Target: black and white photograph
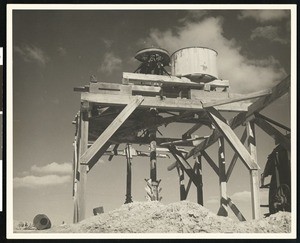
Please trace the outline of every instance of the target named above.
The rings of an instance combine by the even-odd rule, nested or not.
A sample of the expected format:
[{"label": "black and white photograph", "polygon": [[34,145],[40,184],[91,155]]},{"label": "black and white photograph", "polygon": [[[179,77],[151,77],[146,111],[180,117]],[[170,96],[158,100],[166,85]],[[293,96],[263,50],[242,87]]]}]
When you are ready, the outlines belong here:
[{"label": "black and white photograph", "polygon": [[178,239],[236,238],[292,239],[296,237],[296,57],[296,5],[200,5],[135,5],[107,4],[89,5],[7,4],[7,78],[6,82],[7,108],[6,120],[7,192],[7,237],[12,239],[67,238],[174,238]]}]

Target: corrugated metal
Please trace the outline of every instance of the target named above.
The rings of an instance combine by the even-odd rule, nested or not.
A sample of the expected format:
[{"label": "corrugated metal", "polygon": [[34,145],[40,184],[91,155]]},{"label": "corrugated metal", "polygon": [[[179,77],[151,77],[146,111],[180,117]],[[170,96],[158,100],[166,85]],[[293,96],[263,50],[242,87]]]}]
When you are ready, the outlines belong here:
[{"label": "corrugated metal", "polygon": [[171,59],[171,75],[181,77],[183,76],[188,78],[195,82],[208,82],[218,78],[217,65],[216,59],[217,57],[217,52],[211,49],[202,47],[187,47],[189,48],[184,48],[177,51],[172,54]]}]

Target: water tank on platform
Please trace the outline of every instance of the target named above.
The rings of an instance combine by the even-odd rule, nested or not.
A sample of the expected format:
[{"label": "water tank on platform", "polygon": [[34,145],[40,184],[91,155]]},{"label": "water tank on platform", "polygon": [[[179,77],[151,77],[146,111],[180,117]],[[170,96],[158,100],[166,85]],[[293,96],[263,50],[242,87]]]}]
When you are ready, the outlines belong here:
[{"label": "water tank on platform", "polygon": [[178,50],[172,54],[171,59],[171,75],[179,77],[185,77],[189,78],[192,82],[209,82],[218,78],[217,65],[216,59],[218,54],[215,50],[203,47],[189,47],[183,48]]}]

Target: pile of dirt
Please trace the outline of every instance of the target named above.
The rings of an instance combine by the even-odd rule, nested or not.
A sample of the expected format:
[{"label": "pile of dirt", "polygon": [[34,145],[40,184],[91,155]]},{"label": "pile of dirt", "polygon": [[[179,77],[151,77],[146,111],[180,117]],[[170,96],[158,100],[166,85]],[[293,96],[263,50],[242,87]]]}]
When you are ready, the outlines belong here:
[{"label": "pile of dirt", "polygon": [[157,202],[135,202],[121,206],[120,208],[107,213],[94,216],[79,223],[59,226],[55,226],[48,230],[43,230],[43,233],[54,233],[58,232],[65,233],[71,232],[76,233],[289,233],[291,230],[291,214],[286,212],[280,212],[269,217],[258,220],[240,222],[227,217],[218,216],[202,206],[198,204],[186,201],[182,201],[167,205]]}]

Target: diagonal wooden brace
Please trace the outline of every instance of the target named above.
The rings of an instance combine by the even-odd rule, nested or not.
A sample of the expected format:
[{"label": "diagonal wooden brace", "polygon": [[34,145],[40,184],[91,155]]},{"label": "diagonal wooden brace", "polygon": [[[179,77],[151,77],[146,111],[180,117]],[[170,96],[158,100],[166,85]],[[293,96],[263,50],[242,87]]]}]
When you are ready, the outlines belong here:
[{"label": "diagonal wooden brace", "polygon": [[[284,79],[278,84],[274,87],[272,89],[272,94],[262,97],[256,100],[253,104],[248,107],[248,111],[240,113],[231,119],[229,123],[231,128],[234,129],[243,124],[249,117],[253,116],[254,112],[258,112],[265,108],[266,107],[274,101],[279,98],[290,90],[290,76],[289,76]],[[200,152],[204,150],[210,146],[215,143],[221,134],[216,130],[215,130],[212,135],[194,148],[186,155],[186,159],[187,159]]]},{"label": "diagonal wooden brace", "polygon": [[[98,138],[86,152],[80,157],[81,164],[85,164],[89,166],[90,170],[97,162],[106,150],[108,148],[107,143],[108,141],[111,137],[125,121],[132,113],[142,102],[143,101],[143,97],[137,96],[135,98],[130,101],[130,102],[106,129]],[[106,149],[101,149],[105,147],[107,147]]]},{"label": "diagonal wooden brace", "polygon": [[279,131],[270,124],[263,119],[259,117],[257,117],[254,121],[256,125],[257,125],[264,131],[269,135],[275,139],[279,141],[279,142],[283,147],[289,151],[290,151],[290,140],[286,137]]},{"label": "diagonal wooden brace", "polygon": [[215,108],[211,107],[210,107],[206,109],[208,115],[213,123],[222,135],[226,138],[227,142],[231,145],[232,149],[237,153],[238,153],[242,161],[246,166],[249,170],[256,169],[258,169],[258,165],[254,162],[252,157],[248,151],[244,146],[231,128],[228,124],[224,122],[224,118],[222,116]]},{"label": "diagonal wooden brace", "polygon": [[174,145],[170,145],[168,146],[169,150],[176,160],[181,166],[186,173],[190,178],[195,185],[195,186],[202,185],[202,183],[197,175],[194,171],[194,170],[187,161],[181,153],[182,152],[178,151]]}]

